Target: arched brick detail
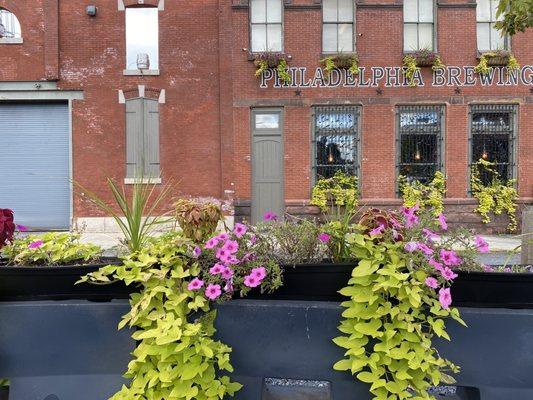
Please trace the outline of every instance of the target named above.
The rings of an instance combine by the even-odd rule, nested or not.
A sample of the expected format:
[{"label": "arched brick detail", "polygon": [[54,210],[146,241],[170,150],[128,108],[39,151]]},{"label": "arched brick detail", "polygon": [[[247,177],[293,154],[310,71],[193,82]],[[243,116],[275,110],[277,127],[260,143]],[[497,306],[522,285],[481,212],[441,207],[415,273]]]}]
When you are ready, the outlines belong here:
[{"label": "arched brick detail", "polygon": [[[21,2],[16,0],[0,0],[0,7],[14,14],[17,18],[21,26],[21,32],[23,38],[26,24],[25,13],[23,9],[18,6]],[[25,11],[28,12],[28,10]]]},{"label": "arched brick detail", "polygon": [[139,2],[139,0],[124,0],[123,2],[125,7],[136,6],[140,5],[145,6],[149,6],[158,7],[160,2],[159,0],[146,0]]}]

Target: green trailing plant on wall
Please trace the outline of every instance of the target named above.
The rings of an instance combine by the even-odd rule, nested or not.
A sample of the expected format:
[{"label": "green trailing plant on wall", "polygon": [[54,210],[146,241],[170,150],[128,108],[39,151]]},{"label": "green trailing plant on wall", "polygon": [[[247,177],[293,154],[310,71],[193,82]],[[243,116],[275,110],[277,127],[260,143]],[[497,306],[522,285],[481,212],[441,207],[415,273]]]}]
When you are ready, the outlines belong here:
[{"label": "green trailing plant on wall", "polygon": [[118,280],[139,287],[141,291],[132,295],[130,300],[131,310],[123,318],[119,325],[119,329],[126,327],[135,328],[132,338],[138,342],[132,358],[125,376],[132,381],[114,395],[110,400],[153,399],[202,400],[221,399],[227,395],[231,396],[242,387],[223,373],[233,371],[230,361],[231,348],[219,341],[213,339],[215,314],[203,292],[190,285],[199,272],[199,264],[190,259],[188,242],[173,232],[157,240],[151,240],[140,250],[124,258],[122,265],[109,265],[85,277],[81,280],[103,284]]},{"label": "green trailing plant on wall", "polygon": [[404,56],[403,61],[404,73],[407,80],[408,85],[411,87],[416,87],[417,85],[414,79],[415,74],[419,71],[420,71],[420,67],[418,67],[416,58],[411,55],[408,55]]},{"label": "green trailing plant on wall", "polygon": [[[432,386],[455,383],[449,372],[457,373],[459,368],[439,355],[433,344],[434,336],[450,340],[445,328],[445,319],[451,318],[464,325],[458,310],[451,307],[450,283],[457,276],[449,267],[460,265],[463,261],[454,251],[439,244],[429,236],[437,237],[438,220],[429,213],[423,217],[415,206],[410,209],[405,209],[401,218],[396,215],[378,212],[374,222],[374,228],[365,234],[359,233],[347,238],[349,250],[353,259],[359,260],[346,287],[339,292],[348,299],[341,304],[344,309],[339,329],[342,335],[334,339],[335,344],[346,350],[344,358],[334,365],[335,370],[349,372],[362,382],[368,383],[375,400],[402,399],[434,399],[427,391]],[[445,219],[440,219],[441,228],[446,228]]]},{"label": "green trailing plant on wall", "polygon": [[411,181],[405,176],[399,176],[399,187],[403,202],[404,207],[413,207],[418,204],[422,208],[428,208],[432,209],[436,216],[443,213],[444,209],[444,199],[446,191],[446,179],[443,173],[437,170],[431,182],[424,184],[417,180]]},{"label": "green trailing plant on wall", "polygon": [[312,190],[311,204],[317,206],[323,211],[327,211],[332,206],[347,206],[356,207],[359,198],[358,181],[356,176],[346,174],[344,171],[339,170],[330,178],[322,178],[317,181]]},{"label": "green trailing plant on wall", "polygon": [[68,233],[64,233],[51,232],[41,235],[30,235],[18,237],[0,251],[1,256],[6,260],[9,265],[47,265],[52,266],[79,263],[89,263],[97,260],[101,257],[102,249],[98,246],[92,244],[80,243],[80,234]]},{"label": "green trailing plant on wall", "polygon": [[335,69],[344,69],[348,70],[351,74],[355,75],[360,73],[359,64],[359,60],[356,54],[339,54],[326,57],[319,62],[324,66],[324,70],[327,76]]},{"label": "green trailing plant on wall", "polygon": [[479,74],[485,75],[489,74],[493,66],[500,65],[505,65],[508,70],[519,70],[520,66],[513,54],[506,50],[497,50],[495,51],[485,52],[480,55],[478,64],[474,67],[474,71]]},{"label": "green trailing plant on wall", "polygon": [[445,64],[442,61],[440,57],[441,56],[437,56],[431,68],[432,68],[433,71],[435,71],[446,68]]},{"label": "green trailing plant on wall", "polygon": [[287,84],[291,82],[292,78],[288,70],[288,66],[287,59],[291,57],[282,53],[277,53],[265,52],[261,53],[253,54],[254,65],[256,66],[255,76],[260,77],[267,69],[271,68],[275,68],[281,81]]},{"label": "green trailing plant on wall", "polygon": [[[480,159],[471,167],[471,189],[473,197],[478,200],[478,205],[474,212],[480,214],[484,223],[490,223],[490,212],[499,215],[505,211],[509,219],[508,231],[513,232],[517,229],[518,222],[516,216],[518,193],[515,187],[516,180],[512,179],[507,180],[503,180],[496,169],[496,164],[487,160]],[[485,179],[481,178],[485,175]]]}]

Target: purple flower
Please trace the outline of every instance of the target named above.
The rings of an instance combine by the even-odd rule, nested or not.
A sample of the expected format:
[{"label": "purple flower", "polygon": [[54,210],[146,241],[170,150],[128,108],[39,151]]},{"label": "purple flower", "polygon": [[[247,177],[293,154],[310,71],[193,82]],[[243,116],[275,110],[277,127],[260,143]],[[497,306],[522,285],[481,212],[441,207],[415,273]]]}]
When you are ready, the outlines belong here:
[{"label": "purple flower", "polygon": [[418,244],[415,242],[409,242],[405,244],[404,248],[407,252],[411,253],[418,249]]},{"label": "purple flower", "polygon": [[218,298],[221,294],[222,293],[220,285],[216,284],[211,284],[209,285],[208,285],[205,291],[205,296],[211,300],[214,300]]},{"label": "purple flower", "polygon": [[481,266],[484,271],[487,272],[494,272],[494,268],[492,266],[483,264]]},{"label": "purple flower", "polygon": [[246,275],[244,279],[244,285],[251,288],[254,288],[260,285],[261,281],[254,276],[252,275]]},{"label": "purple flower", "polygon": [[232,278],[234,274],[234,271],[229,267],[225,267],[223,271],[221,273],[222,278],[228,280]]},{"label": "purple flower", "polygon": [[237,238],[241,238],[247,231],[247,226],[241,223],[236,223],[234,228],[233,232]]},{"label": "purple flower", "polygon": [[421,251],[425,254],[429,256],[433,255],[433,249],[432,249],[425,244],[420,242],[418,242],[417,244],[416,242],[417,248],[417,249]]},{"label": "purple flower", "polygon": [[405,224],[407,228],[410,228],[418,224],[419,222],[419,217],[415,214],[408,214],[406,217],[406,224]]},{"label": "purple flower", "polygon": [[227,233],[223,232],[224,233],[220,233],[216,238],[220,241],[226,241],[229,237],[229,235]]},{"label": "purple flower", "polygon": [[443,309],[449,309],[450,306],[452,302],[450,288],[441,288],[439,291],[439,301]]},{"label": "purple flower", "polygon": [[276,221],[278,218],[277,214],[276,214],[273,212],[269,211],[264,214],[263,219],[266,221]]},{"label": "purple flower", "polygon": [[226,251],[230,254],[233,254],[237,252],[239,248],[239,245],[237,241],[229,240],[227,240],[222,248],[222,249]]},{"label": "purple flower", "polygon": [[481,236],[476,236],[475,239],[475,245],[479,252],[481,253],[485,253],[489,252],[489,246],[488,242],[484,240]]},{"label": "purple flower", "polygon": [[219,243],[219,239],[216,237],[212,237],[214,238],[209,239],[206,243],[204,247],[207,249],[212,249],[216,247]]},{"label": "purple flower", "polygon": [[427,262],[432,266],[438,271],[442,273],[442,272],[444,268],[442,264],[433,259],[431,259]]},{"label": "purple flower", "polygon": [[426,286],[431,287],[429,288],[436,289],[438,286],[438,280],[433,277],[427,277],[425,281]]},{"label": "purple flower", "polygon": [[250,244],[253,245],[257,242],[257,236],[254,234],[250,236]]},{"label": "purple flower", "polygon": [[458,275],[451,270],[450,268],[446,267],[441,272],[441,274],[445,280],[449,281],[455,279]]},{"label": "purple flower", "polygon": [[223,261],[231,254],[226,250],[227,249],[221,248],[217,250],[216,254],[216,258]]},{"label": "purple flower", "polygon": [[509,267],[505,267],[503,271],[508,273],[512,272],[512,269]]},{"label": "purple flower", "polygon": [[329,234],[325,233],[320,233],[318,236],[318,240],[319,240],[324,243],[325,243],[329,242],[330,238],[331,238]]},{"label": "purple flower", "polygon": [[428,239],[433,240],[437,240],[441,237],[438,234],[426,228],[423,228],[422,230],[424,234]]},{"label": "purple flower", "polygon": [[193,257],[197,258],[201,255],[202,251],[200,247],[198,246],[196,246],[193,251]]},{"label": "purple flower", "polygon": [[200,289],[204,284],[204,281],[201,280],[197,278],[194,278],[188,285],[188,290],[192,291]]},{"label": "purple flower", "polygon": [[36,240],[32,242],[28,245],[29,250],[30,249],[36,249],[41,247],[44,246],[44,242],[41,240]]},{"label": "purple flower", "polygon": [[16,229],[20,232],[24,232],[28,231],[28,228],[26,226],[18,224],[16,224]]},{"label": "purple flower", "polygon": [[226,267],[223,264],[217,263],[212,267],[210,268],[209,273],[212,275],[217,275],[223,273]]},{"label": "purple flower", "polygon": [[442,230],[447,230],[448,228],[448,226],[445,215],[444,214],[440,214],[437,218],[437,219]]},{"label": "purple flower", "polygon": [[440,252],[440,258],[446,266],[455,266],[460,265],[462,261],[453,250],[449,250],[441,249]]},{"label": "purple flower", "polygon": [[253,268],[250,274],[250,276],[252,276],[261,281],[266,277],[266,269],[263,267],[256,267],[258,268]]},{"label": "purple flower", "polygon": [[379,225],[379,226],[371,230],[369,233],[370,236],[375,236],[379,235],[384,232],[384,227],[383,225]]}]

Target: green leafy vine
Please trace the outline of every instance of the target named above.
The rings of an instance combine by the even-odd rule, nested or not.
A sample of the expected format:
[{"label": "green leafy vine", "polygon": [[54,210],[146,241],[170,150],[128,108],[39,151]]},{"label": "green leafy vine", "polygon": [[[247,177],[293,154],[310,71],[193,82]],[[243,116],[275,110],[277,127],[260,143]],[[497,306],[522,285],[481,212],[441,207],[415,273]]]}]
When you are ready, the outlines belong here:
[{"label": "green leafy vine", "polygon": [[349,175],[342,171],[338,170],[333,177],[324,179],[319,179],[312,191],[311,204],[317,206],[323,211],[327,211],[330,205],[355,207],[358,201],[359,196],[358,183],[357,177]]},{"label": "green leafy vine", "polygon": [[320,60],[320,63],[324,65],[324,70],[327,76],[335,69],[340,68],[348,70],[351,74],[356,75],[360,73],[359,62],[357,55],[353,54],[340,54],[338,55],[325,57],[324,59]]},{"label": "green leafy vine", "polygon": [[282,82],[287,84],[291,83],[292,79],[291,75],[288,71],[288,67],[287,63],[285,59],[280,59],[278,66],[277,64],[277,69],[278,75]]},{"label": "green leafy vine", "polygon": [[[471,174],[471,186],[472,194],[478,201],[478,207],[473,211],[480,214],[484,223],[490,223],[490,212],[500,216],[504,210],[509,218],[508,230],[512,232],[516,231],[518,223],[516,216],[518,193],[515,187],[516,180],[512,179],[503,181],[496,169],[496,164],[480,158],[472,167]],[[481,178],[482,174],[488,175],[489,184],[485,184]]]},{"label": "green leafy vine", "polygon": [[420,67],[418,67],[417,60],[416,58],[410,55],[406,55],[405,57],[404,55],[403,61],[404,73],[408,83],[409,87],[416,87],[417,85],[414,79],[415,74],[419,71],[420,71]]},{"label": "green leafy vine", "polygon": [[489,64],[489,60],[494,58],[507,59],[506,66],[509,71],[514,70],[520,70],[520,65],[517,60],[512,53],[502,50],[494,51],[486,52],[480,55],[478,64],[474,68],[474,72],[480,74],[485,75],[489,74],[492,68]]},{"label": "green leafy vine", "polygon": [[399,176],[399,188],[403,201],[403,205],[408,208],[413,207],[418,204],[419,208],[430,208],[436,217],[444,212],[444,199],[446,191],[446,179],[443,173],[437,170],[433,179],[429,184],[424,184],[417,180],[413,181],[409,181],[407,177],[403,176]]}]

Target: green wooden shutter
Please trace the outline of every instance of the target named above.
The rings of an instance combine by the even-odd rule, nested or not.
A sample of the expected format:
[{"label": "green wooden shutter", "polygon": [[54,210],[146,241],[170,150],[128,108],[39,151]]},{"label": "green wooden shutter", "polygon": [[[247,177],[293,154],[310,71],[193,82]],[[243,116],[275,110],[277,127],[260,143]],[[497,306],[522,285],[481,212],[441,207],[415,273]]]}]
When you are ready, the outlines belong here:
[{"label": "green wooden shutter", "polygon": [[133,178],[142,176],[143,172],[142,170],[143,166],[142,161],[143,137],[144,126],[143,121],[143,99],[137,98],[126,101],[126,178]]},{"label": "green wooden shutter", "polygon": [[160,162],[159,139],[159,105],[157,100],[145,99],[144,108],[144,133],[145,131],[144,140],[144,177],[157,178],[160,176]]},{"label": "green wooden shutter", "polygon": [[126,178],[158,178],[160,174],[159,128],[159,105],[157,100],[139,98],[126,100]]}]

